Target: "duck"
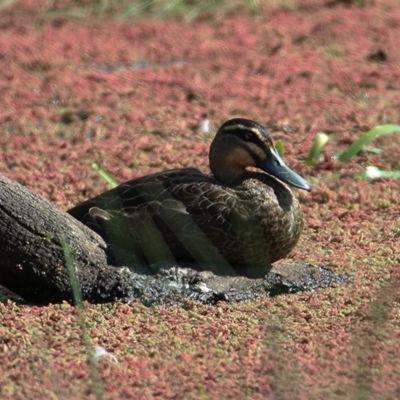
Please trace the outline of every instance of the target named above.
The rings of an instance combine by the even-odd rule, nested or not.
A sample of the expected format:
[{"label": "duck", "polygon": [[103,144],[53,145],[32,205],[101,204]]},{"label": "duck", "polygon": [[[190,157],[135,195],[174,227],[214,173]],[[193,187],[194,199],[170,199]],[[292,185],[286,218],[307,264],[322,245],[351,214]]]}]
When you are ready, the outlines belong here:
[{"label": "duck", "polygon": [[131,180],[81,203],[66,212],[100,235],[107,244],[112,265],[127,265],[136,272],[157,273],[162,269],[187,263],[193,268],[221,275],[261,278],[271,270],[273,263],[287,256],[297,243],[303,228],[303,214],[297,195],[299,189],[310,191],[311,185],[286,165],[273,144],[271,134],[265,126],[250,119],[236,118],[227,121],[220,126],[210,146],[209,153],[209,163],[211,174],[205,174],[196,168],[175,169],[154,173]]}]

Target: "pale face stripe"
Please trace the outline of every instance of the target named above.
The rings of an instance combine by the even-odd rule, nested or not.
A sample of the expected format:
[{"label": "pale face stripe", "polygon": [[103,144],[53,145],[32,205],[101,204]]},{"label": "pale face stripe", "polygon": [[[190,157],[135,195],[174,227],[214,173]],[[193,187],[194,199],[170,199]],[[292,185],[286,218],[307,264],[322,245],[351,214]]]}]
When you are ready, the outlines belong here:
[{"label": "pale face stripe", "polygon": [[239,130],[245,130],[252,131],[259,139],[261,143],[262,143],[266,146],[265,150],[266,150],[270,147],[274,148],[272,141],[269,137],[265,137],[260,131],[261,130],[256,127],[251,127],[241,124],[236,124],[232,125],[229,125],[223,128],[222,131]]}]

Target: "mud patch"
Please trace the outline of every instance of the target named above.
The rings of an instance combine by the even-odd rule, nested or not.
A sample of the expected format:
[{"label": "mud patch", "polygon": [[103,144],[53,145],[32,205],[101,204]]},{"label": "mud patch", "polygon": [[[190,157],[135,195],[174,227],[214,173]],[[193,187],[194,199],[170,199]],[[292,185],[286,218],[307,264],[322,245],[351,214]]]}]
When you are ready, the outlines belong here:
[{"label": "mud patch", "polygon": [[135,274],[131,277],[131,294],[127,301],[139,301],[148,306],[167,304],[183,306],[187,301],[195,301],[205,304],[216,304],[222,301],[230,303],[253,299],[264,296],[271,297],[281,294],[294,293],[306,291],[312,292],[316,290],[348,283],[352,280],[349,275],[341,275],[326,267],[320,267],[310,264],[295,263],[297,264],[277,263],[266,277],[261,279],[252,279],[240,276],[233,277],[219,276],[207,271],[199,272],[190,268],[174,267],[154,276]]},{"label": "mud patch", "polygon": [[[265,278],[255,279],[239,276],[234,277],[218,276],[208,271],[199,272],[195,269],[184,267],[175,267],[164,271],[156,275],[146,275],[132,272],[127,268],[122,268],[121,273],[124,277],[124,284],[130,288],[130,295],[123,300],[127,302],[139,301],[147,306],[167,304],[183,306],[188,301],[194,301],[204,304],[214,305],[220,302],[231,303],[263,297],[272,297],[283,294],[302,292],[312,292],[316,290],[349,283],[352,279],[348,274],[341,275],[326,267],[319,267],[311,264],[295,263],[280,263],[276,264]],[[7,299],[19,304],[26,304],[23,298],[0,285],[0,302],[6,303]],[[107,295],[104,293],[104,302],[110,301],[111,292]],[[105,287],[98,287],[99,291],[103,292]]]}]

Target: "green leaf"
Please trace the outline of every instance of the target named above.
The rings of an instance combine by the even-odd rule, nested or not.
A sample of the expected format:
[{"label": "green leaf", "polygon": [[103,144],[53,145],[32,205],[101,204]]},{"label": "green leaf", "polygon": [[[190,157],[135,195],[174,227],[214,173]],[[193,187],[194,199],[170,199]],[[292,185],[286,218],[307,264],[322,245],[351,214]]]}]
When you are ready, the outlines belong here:
[{"label": "green leaf", "polygon": [[305,161],[306,164],[311,166],[315,166],[318,162],[320,158],[321,153],[323,149],[329,140],[329,136],[326,134],[322,132],[318,133],[317,133],[314,140],[313,145],[308,156]]},{"label": "green leaf", "polygon": [[387,170],[381,170],[374,166],[370,166],[363,172],[354,174],[353,177],[362,179],[366,179],[387,178],[391,178],[400,179],[400,171],[398,170],[391,171]]},{"label": "green leaf", "polygon": [[367,153],[372,154],[380,155],[382,153],[382,149],[377,148],[373,147],[364,147],[362,150],[362,151]]},{"label": "green leaf", "polygon": [[284,149],[283,144],[281,140],[279,140],[275,143],[275,147],[279,155],[279,156],[283,158],[284,154]]},{"label": "green leaf", "polygon": [[365,145],[369,143],[376,138],[383,135],[396,132],[400,132],[400,125],[392,124],[387,124],[385,125],[377,126],[366,133],[353,143],[342,153],[337,158],[342,162],[347,162],[361,150]]},{"label": "green leaf", "polygon": [[98,172],[101,177],[107,181],[112,188],[113,188],[119,185],[117,181],[105,170],[101,167],[101,165],[97,163],[93,163],[92,166],[93,169]]}]

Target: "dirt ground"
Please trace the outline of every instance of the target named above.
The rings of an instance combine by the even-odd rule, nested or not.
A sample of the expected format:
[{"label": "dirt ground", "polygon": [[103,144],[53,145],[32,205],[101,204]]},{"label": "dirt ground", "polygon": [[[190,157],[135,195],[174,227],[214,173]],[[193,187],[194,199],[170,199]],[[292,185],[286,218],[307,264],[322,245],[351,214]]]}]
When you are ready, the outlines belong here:
[{"label": "dirt ground", "polygon": [[[357,180],[351,176],[372,164],[383,169],[400,169],[399,135],[387,135],[371,144],[382,152],[362,152],[349,163],[340,163],[335,156],[361,135],[378,124],[400,123],[400,10],[396,1],[274,1],[252,14],[246,7],[200,13],[196,18],[137,16],[125,19],[106,15],[70,16],[68,12],[77,2],[16,1],[0,12],[0,172],[64,209],[109,188],[90,165],[97,161],[120,182],[158,170],[194,166],[208,172],[208,147],[213,135],[202,132],[203,121],[208,119],[213,134],[226,119],[243,116],[271,126],[274,140],[282,140],[285,162],[314,185],[311,193],[300,193],[306,224],[301,240],[287,261],[308,262],[354,276],[351,284],[309,293],[291,294],[247,302],[209,306],[188,302],[185,307],[164,306],[147,308],[140,304],[85,305],[83,317],[72,305],[30,306],[6,299],[0,301],[0,393],[2,399],[62,398],[67,399],[96,398],[113,399],[190,398],[391,399],[400,398],[400,312],[399,301],[400,227],[399,179]],[[317,132],[329,133],[330,140],[317,167],[304,164]],[[87,362],[90,343],[106,348],[118,361],[105,357],[95,364]]]}]

